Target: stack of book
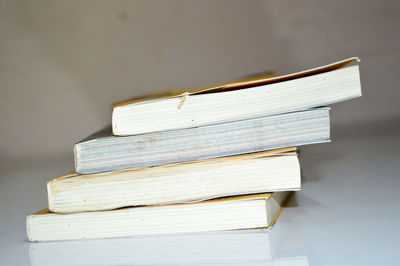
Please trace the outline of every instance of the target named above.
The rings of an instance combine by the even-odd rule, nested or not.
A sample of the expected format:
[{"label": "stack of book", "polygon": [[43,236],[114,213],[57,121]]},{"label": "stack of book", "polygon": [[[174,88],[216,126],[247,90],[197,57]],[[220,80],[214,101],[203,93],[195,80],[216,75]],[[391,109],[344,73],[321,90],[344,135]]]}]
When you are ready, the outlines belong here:
[{"label": "stack of book", "polygon": [[117,104],[113,107],[112,127],[99,131],[74,146],[75,171],[48,181],[48,208],[27,217],[27,232],[29,241],[36,241],[116,237],[139,235],[267,228],[274,223],[289,192],[299,190],[301,186],[300,166],[297,155],[296,146],[330,141],[329,108],[323,106],[361,96],[358,62],[358,58],[351,58],[335,63],[301,72],[277,77],[257,77],[192,91],[159,93],[146,98],[137,98]]}]

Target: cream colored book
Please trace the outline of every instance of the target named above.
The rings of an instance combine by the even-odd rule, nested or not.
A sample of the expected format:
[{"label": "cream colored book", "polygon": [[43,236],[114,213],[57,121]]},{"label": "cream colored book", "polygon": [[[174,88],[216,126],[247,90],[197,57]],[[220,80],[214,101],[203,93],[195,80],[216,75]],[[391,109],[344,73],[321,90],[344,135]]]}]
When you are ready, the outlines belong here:
[{"label": "cream colored book", "polygon": [[[307,252],[302,239],[300,226],[295,219],[290,221],[284,211],[276,224],[270,229],[241,230],[159,235],[144,235],[121,238],[99,239],[92,239],[76,241],[54,241],[30,243],[29,250],[32,266],[40,266],[101,265],[226,265],[307,265]],[[282,261],[292,262],[286,264]]]},{"label": "cream colored book", "polygon": [[300,168],[296,151],[293,147],[270,151],[218,158],[169,164],[151,167],[139,167],[107,172],[83,175],[72,173],[50,180],[47,185],[48,195],[48,206],[50,211],[60,213],[107,210],[130,206],[166,204],[198,201],[227,196],[280,191],[299,190],[301,185]]},{"label": "cream colored book", "polygon": [[277,219],[283,203],[289,192],[279,192],[270,194],[260,194],[222,198],[200,202],[169,205],[134,207],[108,211],[89,212],[68,214],[60,214],[50,213],[45,210],[27,217],[27,233],[29,241],[43,241],[100,238],[133,236],[137,235],[181,233],[232,230],[262,228],[268,228]]},{"label": "cream colored book", "polygon": [[114,105],[112,116],[112,127],[114,135],[131,135],[195,127],[223,123],[304,110],[327,105],[361,96],[361,89],[358,65],[343,67],[358,60],[358,58],[350,58],[332,64],[284,76],[264,78],[259,78],[224,84],[203,89],[199,89],[176,92],[168,92],[152,98],[146,97],[139,98]]}]

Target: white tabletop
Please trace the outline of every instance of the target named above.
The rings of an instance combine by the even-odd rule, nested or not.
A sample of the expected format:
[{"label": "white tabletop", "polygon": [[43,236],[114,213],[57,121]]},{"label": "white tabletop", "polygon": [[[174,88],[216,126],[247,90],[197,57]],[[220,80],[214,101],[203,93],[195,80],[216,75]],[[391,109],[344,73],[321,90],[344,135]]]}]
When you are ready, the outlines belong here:
[{"label": "white tabletop", "polygon": [[400,231],[398,225],[400,218],[400,157],[398,153],[400,146],[400,134],[393,132],[381,132],[370,126],[371,132],[352,128],[343,128],[338,129],[333,143],[307,146],[301,149],[300,160],[303,171],[303,189],[292,196],[278,221],[270,231],[249,231],[140,237],[113,239],[38,243],[28,243],[26,237],[25,216],[46,206],[46,195],[45,182],[52,177],[67,171],[73,166],[71,155],[54,158],[39,158],[1,163],[0,192],[0,265],[72,265],[127,264],[131,265],[174,264],[192,265],[197,264],[286,265],[399,265],[397,253],[400,247]]}]

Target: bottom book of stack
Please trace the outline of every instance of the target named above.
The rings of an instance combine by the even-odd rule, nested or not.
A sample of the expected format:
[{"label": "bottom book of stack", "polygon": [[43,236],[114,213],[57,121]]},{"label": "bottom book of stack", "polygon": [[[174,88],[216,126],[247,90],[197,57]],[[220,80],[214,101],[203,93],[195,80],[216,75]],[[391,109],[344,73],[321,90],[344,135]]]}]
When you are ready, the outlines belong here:
[{"label": "bottom book of stack", "polygon": [[276,192],[269,193],[219,198],[199,202],[123,208],[114,210],[61,214],[50,213],[47,209],[34,214],[27,217],[27,233],[30,241],[65,240],[76,239],[118,237],[137,235],[173,233],[200,232],[210,231],[267,228],[271,226],[280,214],[281,207],[289,192]]},{"label": "bottom book of stack", "polygon": [[273,226],[273,230],[266,229],[210,232],[161,235],[143,235],[123,238],[101,239],[91,239],[80,241],[56,241],[29,243],[30,263],[34,266],[56,265],[60,266],[79,265],[198,265],[250,265],[299,266],[308,265],[307,249],[306,249],[301,228],[297,220],[286,213],[282,213],[278,223]]}]

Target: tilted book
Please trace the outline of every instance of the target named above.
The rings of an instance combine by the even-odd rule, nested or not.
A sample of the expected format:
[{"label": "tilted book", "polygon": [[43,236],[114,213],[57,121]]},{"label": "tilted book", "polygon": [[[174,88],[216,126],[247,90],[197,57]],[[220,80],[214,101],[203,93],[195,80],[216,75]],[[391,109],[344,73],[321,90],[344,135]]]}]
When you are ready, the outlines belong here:
[{"label": "tilted book", "polygon": [[27,232],[29,241],[42,241],[97,238],[118,237],[153,234],[200,232],[244,229],[267,228],[272,224],[279,214],[282,205],[289,192],[277,192],[270,194],[260,194],[244,196],[230,197],[194,203],[186,203],[170,205],[134,207],[115,210],[66,214],[60,214],[50,213],[45,210],[27,217]]},{"label": "tilted book", "polygon": [[203,200],[226,196],[281,191],[299,190],[301,185],[300,168],[295,148],[286,148],[277,150],[218,158],[162,165],[151,167],[138,167],[115,171],[81,175],[73,173],[64,175],[49,181],[47,185],[48,197],[48,206],[50,211],[60,213],[106,210],[130,206],[165,204],[178,203]]},{"label": "tilted book", "polygon": [[230,83],[208,88],[188,91],[165,93],[151,99],[147,97],[137,98],[114,105],[112,116],[112,127],[114,135],[132,135],[201,126],[235,121],[304,110],[316,107],[323,106],[361,96],[361,89],[358,65],[343,67],[358,60],[358,58],[350,58],[332,64],[288,75]]},{"label": "tilted book", "polygon": [[111,128],[107,128],[74,145],[75,171],[82,174],[116,170],[139,166],[151,166],[186,161],[227,156],[300,145],[326,142],[330,141],[329,108],[318,108],[305,111],[250,119],[227,123],[191,128],[121,137],[112,135]]}]

